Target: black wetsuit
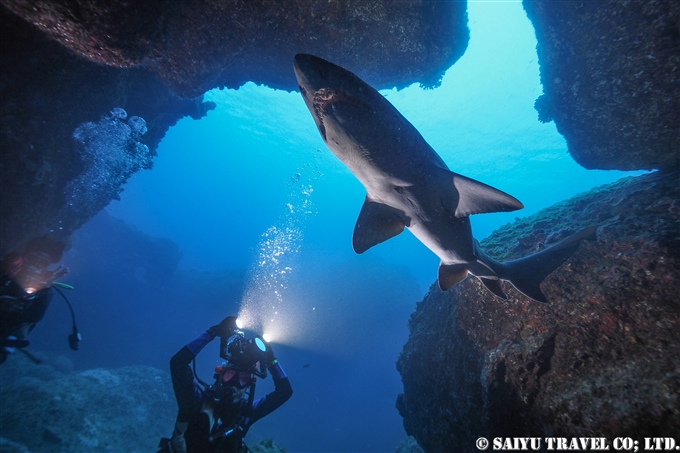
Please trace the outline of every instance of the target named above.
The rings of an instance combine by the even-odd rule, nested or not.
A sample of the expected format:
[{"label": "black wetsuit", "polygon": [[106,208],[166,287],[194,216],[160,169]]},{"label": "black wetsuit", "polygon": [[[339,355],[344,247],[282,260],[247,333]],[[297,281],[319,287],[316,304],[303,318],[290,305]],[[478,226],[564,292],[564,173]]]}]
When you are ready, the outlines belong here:
[{"label": "black wetsuit", "polygon": [[[286,375],[278,362],[269,368],[275,384],[274,391],[254,401],[249,408],[246,404],[234,405],[226,411],[215,408],[216,418],[211,427],[211,418],[206,413],[205,408],[211,406],[203,389],[197,382],[190,367],[190,363],[196,356],[214,337],[205,331],[181,349],[172,357],[170,364],[173,387],[179,408],[177,419],[177,425],[184,423],[188,424],[184,433],[188,453],[235,453],[241,450],[242,438],[253,423],[272,412],[288,400],[292,394],[292,388]],[[236,430],[231,436],[219,436],[211,441],[211,433],[229,431],[235,424],[239,424],[242,431]]]},{"label": "black wetsuit", "polygon": [[51,286],[29,295],[23,289],[16,281],[3,276],[0,280],[0,341],[1,345],[0,352],[0,363],[4,362],[8,354],[13,350],[4,348],[23,347],[28,345],[26,338],[30,332],[43,317],[53,297],[53,291]]}]

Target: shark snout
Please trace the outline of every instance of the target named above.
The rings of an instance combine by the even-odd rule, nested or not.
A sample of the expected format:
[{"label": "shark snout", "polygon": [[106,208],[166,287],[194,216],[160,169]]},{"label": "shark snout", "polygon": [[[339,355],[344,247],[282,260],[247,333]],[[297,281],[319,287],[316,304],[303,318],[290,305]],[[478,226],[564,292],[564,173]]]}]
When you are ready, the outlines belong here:
[{"label": "shark snout", "polygon": [[300,53],[302,54],[296,54],[294,58],[294,65],[296,69],[301,68],[303,68],[310,65],[311,63],[310,62],[316,59],[319,60],[317,59],[319,58],[309,54],[304,54]]},{"label": "shark snout", "polygon": [[338,67],[327,61],[315,56],[307,54],[297,54],[294,59],[294,71],[300,87],[311,94],[313,94],[320,89],[327,87],[329,84],[329,79],[333,76],[334,72]]},{"label": "shark snout", "polygon": [[308,95],[312,95],[315,91],[310,80],[310,74],[312,74],[312,66],[310,63],[310,55],[302,54],[295,55],[293,68],[298,84],[301,93],[305,99]]},{"label": "shark snout", "polygon": [[297,54],[294,58],[294,66],[296,73],[299,72],[306,74],[316,71],[318,71],[330,63],[318,57],[308,54]]}]

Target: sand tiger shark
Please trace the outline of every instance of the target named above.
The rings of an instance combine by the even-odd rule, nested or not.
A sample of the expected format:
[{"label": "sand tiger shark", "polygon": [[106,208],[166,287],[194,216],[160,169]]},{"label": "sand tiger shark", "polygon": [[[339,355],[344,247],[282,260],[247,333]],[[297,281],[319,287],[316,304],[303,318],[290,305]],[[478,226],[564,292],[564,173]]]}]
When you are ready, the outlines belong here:
[{"label": "sand tiger shark", "polygon": [[509,281],[523,294],[537,301],[548,302],[539,285],[544,279],[573,254],[582,239],[594,236],[595,227],[586,228],[550,247],[528,257],[508,262],[498,262],[484,253],[472,235],[469,216],[473,214],[513,211],[524,207],[517,199],[486,184],[453,172],[410,122],[378,92],[350,71],[313,55],[297,54],[294,60],[294,69],[301,94],[326,145],[343,162],[365,187],[366,197],[354,229],[352,240],[354,251],[359,254],[399,234],[407,227],[413,235],[441,259],[438,274],[438,283],[441,290],[445,291],[471,274],[479,278],[492,293],[501,298],[507,298],[501,286],[501,280]]}]

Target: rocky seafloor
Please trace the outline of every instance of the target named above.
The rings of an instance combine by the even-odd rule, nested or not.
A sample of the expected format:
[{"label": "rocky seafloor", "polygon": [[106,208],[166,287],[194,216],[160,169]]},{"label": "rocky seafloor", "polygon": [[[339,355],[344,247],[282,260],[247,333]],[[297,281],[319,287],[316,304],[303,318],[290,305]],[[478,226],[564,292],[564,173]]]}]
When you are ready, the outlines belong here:
[{"label": "rocky seafloor", "polygon": [[44,452],[155,452],[160,438],[171,433],[177,409],[169,373],[149,366],[130,366],[117,369],[92,369],[80,372],[58,371],[59,363],[49,362],[35,364],[18,352],[8,359],[0,370],[1,383],[0,392],[0,451],[9,453]]},{"label": "rocky seafloor", "polygon": [[680,176],[672,172],[658,172],[626,179],[592,190],[501,228],[482,242],[482,248],[500,260],[520,258],[543,248],[584,226],[597,225],[597,241],[584,241],[574,255],[543,282],[542,289],[550,301],[544,304],[530,300],[504,282],[508,301],[495,297],[475,278],[470,277],[445,293],[433,286],[409,319],[410,337],[397,363],[405,389],[396,402],[406,429],[427,452],[474,451],[477,437],[520,436],[604,437],[611,441],[619,435],[639,439],[655,436],[680,438],[680,297]]},{"label": "rocky seafloor", "polygon": [[[51,357],[40,353],[35,354],[44,362],[37,364],[17,352],[7,360],[0,369],[0,453],[46,453],[67,452],[78,453],[111,452],[120,453],[155,452],[160,438],[170,434],[174,425],[177,408],[169,373],[150,366],[130,366],[114,369],[99,368],[73,372],[73,362],[62,356]],[[286,453],[286,449],[269,438],[247,443],[251,453]],[[396,448],[395,453],[423,453],[414,438],[407,438]]]},{"label": "rocky seafloor", "polygon": [[[70,372],[71,362],[63,357],[48,357],[38,352],[38,357],[46,360],[38,365],[21,354],[14,354],[0,369],[0,451],[4,453],[109,452],[142,453],[155,452],[160,438],[170,434],[174,425],[177,408],[169,374],[156,368],[147,366],[129,366],[116,369],[97,368],[78,372]],[[248,444],[253,453],[284,453],[287,451],[270,438]]]}]

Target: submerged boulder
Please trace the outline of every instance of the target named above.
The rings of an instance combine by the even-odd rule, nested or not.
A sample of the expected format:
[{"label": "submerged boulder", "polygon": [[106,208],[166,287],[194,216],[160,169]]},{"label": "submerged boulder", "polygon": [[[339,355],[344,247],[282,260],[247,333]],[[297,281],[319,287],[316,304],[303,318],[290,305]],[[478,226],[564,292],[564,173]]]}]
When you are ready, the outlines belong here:
[{"label": "submerged boulder", "polygon": [[[78,372],[61,373],[55,366],[62,358],[50,358],[39,352],[37,356],[47,361],[37,365],[20,353],[15,353],[0,368],[0,449],[3,453],[106,452],[144,453],[155,452],[160,439],[171,434],[177,412],[177,407],[169,374],[156,368],[144,366],[129,366],[117,369],[96,368]],[[285,449],[270,438],[248,443],[252,453],[286,453]]]},{"label": "submerged boulder", "polygon": [[541,121],[554,120],[558,130],[566,138],[571,156],[586,169],[646,170],[680,168],[680,2],[673,0],[626,1],[610,0],[575,2],[524,0],[523,5],[536,31],[538,55],[544,94],[535,101]]},{"label": "submerged boulder", "polygon": [[286,449],[277,444],[273,439],[264,439],[249,445],[249,448],[252,453],[286,453]]},{"label": "submerged boulder", "polygon": [[160,438],[171,433],[177,409],[169,374],[155,368],[144,366],[131,366],[118,369],[95,369],[65,374],[46,364],[34,364],[21,354],[17,353],[6,361],[0,369],[1,382],[0,395],[2,402],[0,409],[0,426],[2,451],[61,452],[86,452],[90,451],[141,452],[155,451]]},{"label": "submerged boulder", "polygon": [[544,247],[587,225],[599,225],[596,241],[584,241],[574,255],[543,282],[542,287],[550,302],[543,304],[527,299],[507,283],[503,284],[509,300],[494,297],[476,278],[469,278],[443,293],[435,285],[416,308],[409,321],[410,335],[397,363],[405,389],[396,402],[406,429],[427,452],[454,451],[474,451],[477,437],[520,436],[607,437],[611,442],[615,437],[680,436],[680,299],[680,187],[677,173],[656,173],[625,179],[578,196],[499,229],[483,242],[481,247],[500,260],[518,259]]}]

